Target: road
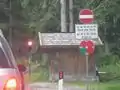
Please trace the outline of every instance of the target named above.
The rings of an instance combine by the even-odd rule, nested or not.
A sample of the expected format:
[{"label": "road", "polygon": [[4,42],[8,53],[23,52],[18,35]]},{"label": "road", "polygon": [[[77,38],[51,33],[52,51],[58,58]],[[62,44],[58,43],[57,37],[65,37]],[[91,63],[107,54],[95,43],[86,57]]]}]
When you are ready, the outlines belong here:
[{"label": "road", "polygon": [[[56,83],[40,82],[36,83],[34,83],[32,84],[26,85],[26,90],[58,90],[58,84]],[[76,86],[66,85],[64,83],[64,90],[85,90],[85,88],[84,87],[80,87]],[[32,66],[32,71],[33,71],[40,65],[34,65],[36,66]],[[26,73],[28,73],[29,69],[27,69]]]},{"label": "road", "polygon": [[[39,82],[41,83],[34,83],[29,85],[30,87],[29,86],[30,89],[28,90],[58,90],[58,86],[57,83],[51,83],[43,82],[45,83]],[[64,85],[64,90],[85,90],[85,88],[83,87],[79,88],[81,87],[76,86]]]}]

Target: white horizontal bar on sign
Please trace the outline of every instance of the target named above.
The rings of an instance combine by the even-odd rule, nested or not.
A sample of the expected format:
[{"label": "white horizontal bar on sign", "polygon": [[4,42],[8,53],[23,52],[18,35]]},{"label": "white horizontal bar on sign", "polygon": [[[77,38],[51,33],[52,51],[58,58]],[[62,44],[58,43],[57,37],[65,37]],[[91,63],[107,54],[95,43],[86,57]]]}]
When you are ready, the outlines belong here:
[{"label": "white horizontal bar on sign", "polygon": [[81,15],[78,17],[82,19],[89,18],[93,18],[95,16],[91,15]]}]

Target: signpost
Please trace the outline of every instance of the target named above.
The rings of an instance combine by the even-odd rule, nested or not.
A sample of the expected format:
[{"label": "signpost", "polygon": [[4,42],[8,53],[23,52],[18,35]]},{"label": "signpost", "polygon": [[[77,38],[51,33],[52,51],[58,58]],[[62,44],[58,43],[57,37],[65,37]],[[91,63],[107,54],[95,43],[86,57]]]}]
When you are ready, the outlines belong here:
[{"label": "signpost", "polygon": [[93,54],[95,49],[95,45],[93,41],[92,40],[88,40],[90,41],[87,41],[87,45],[88,49],[87,47],[87,51],[89,54]]},{"label": "signpost", "polygon": [[[83,40],[80,44],[80,52],[86,56],[86,79],[89,75],[89,55],[94,53],[95,44],[94,43],[92,40]],[[86,86],[87,90],[88,90],[88,83]]]},{"label": "signpost", "polygon": [[29,81],[31,77],[31,64],[32,54],[31,50],[32,50],[33,43],[30,39],[27,43],[28,47],[28,55],[29,61],[28,59],[29,63]]},{"label": "signpost", "polygon": [[[80,9],[79,15],[79,19],[82,24],[76,24],[75,26],[76,38],[81,41],[82,40],[84,41],[80,42],[80,47],[79,45],[80,51],[80,53],[84,55],[85,55],[86,59],[86,79],[89,75],[88,71],[89,72],[88,70],[89,66],[88,58],[89,60],[89,55],[94,53],[95,47],[95,45],[93,41],[91,40],[99,38],[98,37],[98,26],[97,24],[93,24],[94,19],[94,15],[92,10],[88,9],[82,9],[81,11]],[[88,90],[88,88],[89,84],[86,85],[87,90]]]},{"label": "signpost", "polygon": [[98,38],[98,28],[97,24],[76,24],[75,26],[76,38],[79,39],[85,40],[89,40],[93,39]]},{"label": "signpost", "polygon": [[[91,40],[85,40],[81,42],[80,45],[80,52],[84,52],[82,54],[86,55],[84,54],[88,53],[89,55],[94,53],[95,45],[93,41]],[[83,50],[85,51],[82,51]]]},{"label": "signpost", "polygon": [[84,9],[80,11],[79,15],[79,19],[81,23],[88,24],[93,22],[94,18],[93,11],[89,9]]}]

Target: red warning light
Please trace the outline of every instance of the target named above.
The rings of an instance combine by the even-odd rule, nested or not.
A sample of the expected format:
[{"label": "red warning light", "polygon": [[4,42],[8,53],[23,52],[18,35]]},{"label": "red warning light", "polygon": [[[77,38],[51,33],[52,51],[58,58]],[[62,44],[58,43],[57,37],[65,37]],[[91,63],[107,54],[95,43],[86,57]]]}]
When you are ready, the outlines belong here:
[{"label": "red warning light", "polygon": [[32,46],[33,42],[32,41],[28,41],[28,46]]}]

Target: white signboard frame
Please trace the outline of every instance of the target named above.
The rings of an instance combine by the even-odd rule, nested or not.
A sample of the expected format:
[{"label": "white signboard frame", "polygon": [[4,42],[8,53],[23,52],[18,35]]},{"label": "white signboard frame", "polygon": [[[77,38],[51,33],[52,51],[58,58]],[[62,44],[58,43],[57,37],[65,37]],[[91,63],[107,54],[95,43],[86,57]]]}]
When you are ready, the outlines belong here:
[{"label": "white signboard frame", "polygon": [[75,29],[76,37],[77,39],[88,40],[94,39],[98,38],[98,25],[96,24],[75,24]]}]

